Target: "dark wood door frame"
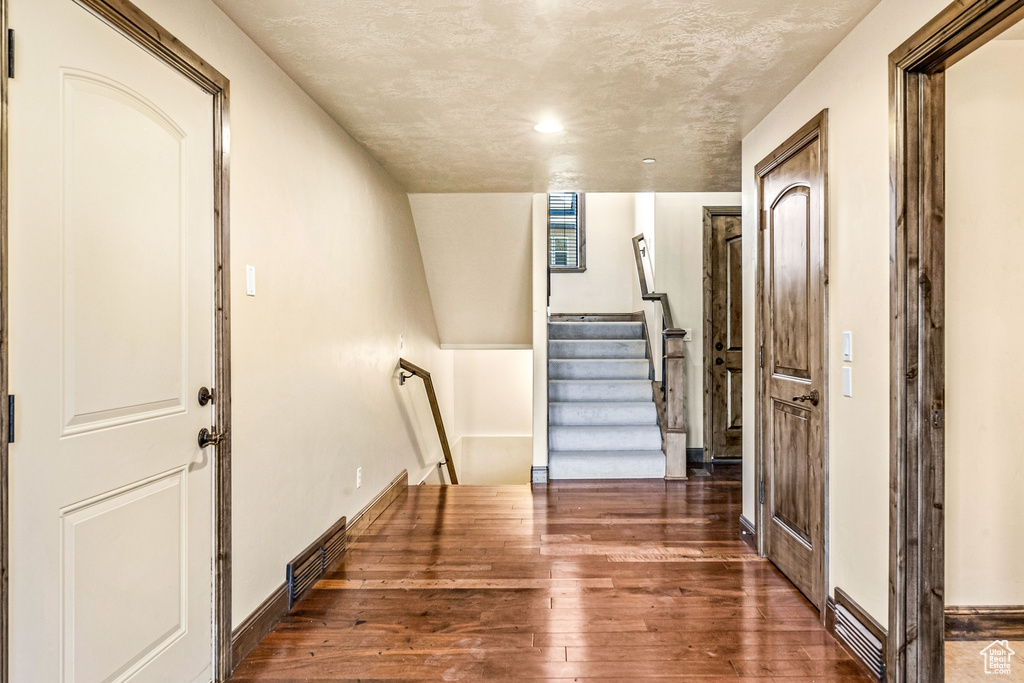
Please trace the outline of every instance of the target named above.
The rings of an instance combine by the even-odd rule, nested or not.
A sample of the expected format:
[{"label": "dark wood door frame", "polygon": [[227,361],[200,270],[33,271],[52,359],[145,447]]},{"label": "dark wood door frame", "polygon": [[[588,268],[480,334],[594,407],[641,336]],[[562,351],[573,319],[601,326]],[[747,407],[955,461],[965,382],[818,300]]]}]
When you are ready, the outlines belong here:
[{"label": "dark wood door frame", "polygon": [[703,411],[703,461],[709,464],[714,458],[712,433],[713,423],[711,405],[713,381],[713,360],[714,350],[712,346],[711,331],[713,327],[712,313],[713,273],[712,251],[713,243],[713,221],[716,216],[742,216],[742,206],[704,206],[703,211],[703,306],[704,318],[703,341],[704,370]]},{"label": "dark wood door frame", "polygon": [[[193,82],[213,98],[214,182],[214,348],[215,415],[217,430],[222,434],[214,463],[214,582],[213,599],[215,660],[214,681],[226,681],[232,669],[231,652],[231,422],[229,228],[229,80],[127,0],[67,0],[78,4],[146,51]],[[8,395],[8,208],[8,1],[0,0],[0,36],[3,44],[0,53],[0,200],[0,397]],[[7,683],[9,676],[8,636],[9,632],[8,562],[9,558],[9,452],[7,437],[0,440],[0,683]],[[0,412],[0,432],[6,437],[9,429],[7,410]]]},{"label": "dark wood door frame", "polygon": [[[828,585],[829,547],[829,432],[829,374],[828,257],[829,232],[828,197],[828,109],[817,115],[771,153],[755,168],[755,185],[758,189],[757,230],[757,260],[755,292],[755,369],[757,376],[755,383],[755,418],[753,427],[755,446],[755,520],[756,542],[759,554],[765,556],[765,502],[758,496],[764,485],[766,462],[765,438],[767,413],[765,409],[766,379],[764,360],[767,303],[765,294],[764,235],[766,216],[760,204],[763,200],[761,189],[762,179],[817,137],[820,141],[821,156],[820,160],[822,196],[819,219],[823,230],[822,251],[822,313],[824,321],[822,359],[823,365],[821,407],[823,418],[824,443],[823,464],[823,545],[822,570],[824,595],[820,596],[822,606],[826,604]],[[826,611],[821,609],[821,618],[824,623]]]},{"label": "dark wood door frame", "polygon": [[961,0],[949,6],[890,55],[891,272],[890,493],[889,604],[887,680],[902,683],[942,681],[944,672],[944,525],[945,247],[945,70],[1024,17],[1024,0]]}]

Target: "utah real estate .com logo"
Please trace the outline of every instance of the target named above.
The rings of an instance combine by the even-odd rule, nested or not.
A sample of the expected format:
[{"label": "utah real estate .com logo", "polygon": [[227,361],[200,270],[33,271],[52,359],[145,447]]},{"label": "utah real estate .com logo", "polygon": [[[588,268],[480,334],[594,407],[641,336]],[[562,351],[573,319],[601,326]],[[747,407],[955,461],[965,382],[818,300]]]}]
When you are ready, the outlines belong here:
[{"label": "utah real estate .com logo", "polygon": [[1008,641],[998,639],[979,652],[985,661],[984,673],[989,674],[997,674],[1010,675],[1011,671],[1011,657],[1016,653],[1009,646]]}]

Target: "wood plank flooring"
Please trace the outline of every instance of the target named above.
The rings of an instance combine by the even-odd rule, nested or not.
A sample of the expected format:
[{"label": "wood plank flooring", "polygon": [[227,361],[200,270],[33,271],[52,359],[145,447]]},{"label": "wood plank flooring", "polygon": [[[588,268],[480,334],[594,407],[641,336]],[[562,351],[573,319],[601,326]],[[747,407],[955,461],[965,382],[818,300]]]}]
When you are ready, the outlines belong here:
[{"label": "wood plank flooring", "polygon": [[757,557],[739,540],[740,484],[737,469],[719,467],[714,476],[679,482],[559,482],[537,487],[410,487],[352,547],[337,570],[325,577],[238,667],[231,681],[460,680],[632,681],[649,678],[681,678],[696,681],[870,681],[820,624],[817,612],[771,564]]}]

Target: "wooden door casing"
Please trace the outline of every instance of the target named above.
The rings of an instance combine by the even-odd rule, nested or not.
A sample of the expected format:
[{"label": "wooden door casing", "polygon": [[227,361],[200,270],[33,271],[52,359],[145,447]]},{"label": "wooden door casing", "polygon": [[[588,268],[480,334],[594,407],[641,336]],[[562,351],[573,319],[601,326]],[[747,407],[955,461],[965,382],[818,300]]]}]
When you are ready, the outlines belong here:
[{"label": "wooden door casing", "polygon": [[886,680],[902,683],[940,680],[944,673],[945,501],[945,135],[945,70],[1024,18],[1024,0],[976,0],[950,4],[890,55],[890,186],[891,190],[890,255],[890,417],[889,606]]},{"label": "wooden door casing", "polygon": [[742,226],[740,207],[705,207],[704,212],[704,384],[704,461],[709,462],[717,459],[742,457]]},{"label": "wooden door casing", "polygon": [[826,134],[828,113],[822,112],[756,167],[759,202],[756,338],[759,348],[756,414],[757,481],[759,486],[758,531],[762,550],[821,612],[826,601],[827,525],[827,316]]}]

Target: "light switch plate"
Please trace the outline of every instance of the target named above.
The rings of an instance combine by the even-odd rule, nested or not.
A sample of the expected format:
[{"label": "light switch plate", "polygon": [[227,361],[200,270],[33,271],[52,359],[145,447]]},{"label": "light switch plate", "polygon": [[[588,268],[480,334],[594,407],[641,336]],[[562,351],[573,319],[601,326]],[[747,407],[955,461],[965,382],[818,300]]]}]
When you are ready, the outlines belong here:
[{"label": "light switch plate", "polygon": [[246,265],[246,292],[247,296],[256,296],[256,278],[255,267],[251,265]]},{"label": "light switch plate", "polygon": [[852,332],[847,331],[842,333],[843,351],[843,360],[846,362],[852,362]]},{"label": "light switch plate", "polygon": [[693,340],[692,333],[692,328],[684,328],[683,331],[684,337],[683,335],[683,340],[688,342]]},{"label": "light switch plate", "polygon": [[848,397],[852,397],[852,367],[843,367],[842,370],[843,396]]}]

